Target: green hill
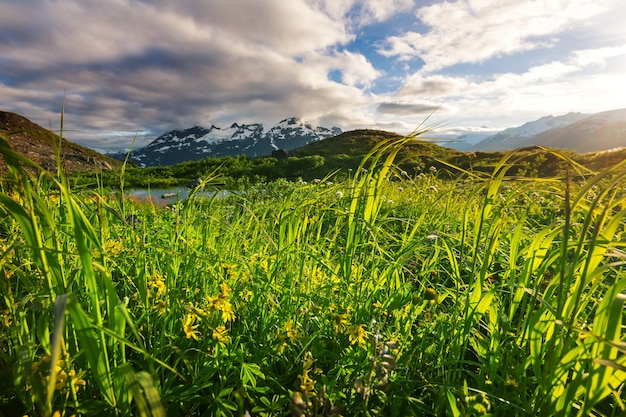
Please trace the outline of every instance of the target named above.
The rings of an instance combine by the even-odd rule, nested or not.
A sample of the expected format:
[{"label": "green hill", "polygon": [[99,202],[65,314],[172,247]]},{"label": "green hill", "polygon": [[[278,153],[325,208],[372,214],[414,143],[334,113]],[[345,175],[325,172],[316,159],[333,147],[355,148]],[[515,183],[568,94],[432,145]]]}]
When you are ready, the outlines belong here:
[{"label": "green hill", "polygon": [[[61,142],[61,156],[65,169],[73,171],[112,169],[121,165],[118,161],[103,155],[97,152],[61,138],[50,130],[46,129],[15,113],[0,111],[0,136],[6,139],[13,150],[25,156],[47,170],[56,170],[57,164],[55,153],[55,149]],[[6,170],[4,158],[0,155],[0,172]]]}]

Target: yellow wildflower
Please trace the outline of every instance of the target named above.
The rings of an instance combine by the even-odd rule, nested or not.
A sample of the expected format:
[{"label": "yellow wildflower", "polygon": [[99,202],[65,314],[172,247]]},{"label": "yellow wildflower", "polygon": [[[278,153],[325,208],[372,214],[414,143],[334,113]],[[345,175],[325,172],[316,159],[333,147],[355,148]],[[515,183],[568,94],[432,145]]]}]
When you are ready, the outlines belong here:
[{"label": "yellow wildflower", "polygon": [[300,381],[300,389],[305,392],[307,392],[310,397],[315,395],[314,388],[315,390],[315,381],[309,374],[314,364],[314,360],[310,351],[305,353],[304,360],[304,365],[302,374],[297,376]]},{"label": "yellow wildflower", "polygon": [[[57,365],[55,367],[56,374],[56,378],[55,389],[57,390],[61,390],[66,387],[68,379],[68,376],[61,366]],[[59,361],[60,364],[63,364],[63,361]]]},{"label": "yellow wildflower", "polygon": [[159,316],[164,316],[168,309],[168,304],[166,300],[160,300],[151,309],[157,312]]},{"label": "yellow wildflower", "polygon": [[86,385],[86,381],[82,379],[86,372],[85,370],[81,371],[77,374],[76,374],[74,370],[71,370],[69,374],[71,382],[74,392],[78,392],[80,386],[84,386]]},{"label": "yellow wildflower", "polygon": [[332,325],[335,332],[336,333],[340,333],[344,331],[345,330],[346,322],[348,315],[347,313],[341,314],[338,313],[333,315],[333,320]]},{"label": "yellow wildflower", "polygon": [[212,337],[217,340],[220,344],[224,344],[228,343],[229,339],[226,327],[222,325],[219,325],[213,330]]},{"label": "yellow wildflower", "polygon": [[228,285],[229,284],[223,283],[221,284],[220,285],[221,292],[220,296],[223,298],[228,298],[232,292],[232,291]]},{"label": "yellow wildflower", "polygon": [[245,289],[239,292],[239,297],[244,301],[248,302],[253,294],[253,292],[248,289]]},{"label": "yellow wildflower", "polygon": [[196,329],[200,326],[198,324],[194,324],[197,317],[193,314],[187,314],[184,319],[183,328],[185,335],[187,339],[194,338],[192,339],[198,340],[199,333]]},{"label": "yellow wildflower", "polygon": [[204,317],[208,314],[204,310],[200,308],[195,306],[193,302],[190,303],[182,306],[182,307],[190,313],[197,317]]},{"label": "yellow wildflower", "polygon": [[231,321],[235,320],[236,317],[232,308],[232,306],[230,302],[226,300],[224,300],[220,305],[220,309],[222,313],[222,320],[225,322]]},{"label": "yellow wildflower", "polygon": [[366,332],[363,324],[359,325],[355,325],[351,326],[348,330],[348,334],[351,344],[355,344],[364,345],[366,341],[365,340]]},{"label": "yellow wildflower", "polygon": [[209,310],[216,309],[217,309],[216,304],[219,304],[220,300],[219,297],[214,297],[208,296],[206,297],[207,301],[207,307]]},{"label": "yellow wildflower", "polygon": [[434,288],[428,287],[425,290],[425,296],[424,294],[425,299],[430,301],[431,304],[435,304],[438,303],[438,299],[439,297],[437,292]]},{"label": "yellow wildflower", "polygon": [[156,298],[159,298],[166,293],[166,286],[164,282],[164,277],[160,276],[155,276],[151,278],[150,283],[151,287],[157,289],[156,296]]},{"label": "yellow wildflower", "polygon": [[285,333],[287,337],[290,341],[292,341],[296,340],[299,336],[300,335],[298,331],[294,328],[294,324],[292,319],[289,319],[286,324],[285,327]]}]

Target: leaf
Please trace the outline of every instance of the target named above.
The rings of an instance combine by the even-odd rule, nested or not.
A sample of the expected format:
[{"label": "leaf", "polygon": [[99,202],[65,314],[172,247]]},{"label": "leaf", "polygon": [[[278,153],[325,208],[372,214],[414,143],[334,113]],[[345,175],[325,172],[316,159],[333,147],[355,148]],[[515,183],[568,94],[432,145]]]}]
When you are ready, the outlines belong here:
[{"label": "leaf", "polygon": [[246,385],[249,384],[256,388],[257,382],[256,376],[264,380],[265,376],[260,369],[259,365],[242,362],[241,366],[240,377],[242,381],[242,384]]},{"label": "leaf", "polygon": [[78,343],[87,358],[91,371],[94,375],[94,379],[100,388],[105,399],[111,406],[116,407],[116,401],[111,376],[106,358],[106,343],[102,340],[98,340],[95,336],[94,329],[89,317],[83,310],[74,297],[70,297],[67,308],[78,339]]}]

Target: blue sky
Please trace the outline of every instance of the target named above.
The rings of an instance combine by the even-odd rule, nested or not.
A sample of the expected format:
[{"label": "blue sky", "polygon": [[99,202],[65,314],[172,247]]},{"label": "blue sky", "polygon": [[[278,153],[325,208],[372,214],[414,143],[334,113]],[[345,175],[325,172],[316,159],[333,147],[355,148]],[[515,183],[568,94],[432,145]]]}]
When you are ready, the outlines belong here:
[{"label": "blue sky", "polygon": [[59,128],[61,108],[65,105],[65,137],[101,151],[126,149],[134,137],[139,148],[170,129],[201,125],[263,122],[270,125],[294,115],[316,124],[344,129],[369,128],[408,133],[425,120],[442,126],[432,136],[451,137],[465,133],[491,133],[545,116],[573,112],[592,113],[626,107],[626,26],[622,22],[626,9],[624,0],[458,0],[444,1],[384,0],[154,0],[4,0],[0,5],[0,110],[20,113],[44,127]]}]

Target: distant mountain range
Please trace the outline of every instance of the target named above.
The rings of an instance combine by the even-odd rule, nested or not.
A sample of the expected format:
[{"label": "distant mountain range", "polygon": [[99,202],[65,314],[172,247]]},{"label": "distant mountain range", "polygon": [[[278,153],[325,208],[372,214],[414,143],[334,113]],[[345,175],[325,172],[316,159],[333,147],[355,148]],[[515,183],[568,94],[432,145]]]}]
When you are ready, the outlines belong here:
[{"label": "distant mountain range", "polygon": [[[216,157],[242,155],[249,157],[266,156],[279,149],[292,150],[303,146],[309,143],[340,134],[342,130],[337,127],[315,127],[295,117],[291,117],[281,121],[276,125],[266,129],[261,123],[249,124],[233,124],[229,127],[224,128],[213,125],[209,128],[198,126],[183,130],[173,130],[162,135],[146,146],[132,151],[130,155],[130,159],[141,166],[171,165],[186,161],[192,161],[210,157]],[[108,154],[117,159],[122,160],[126,157],[126,153]]]},{"label": "distant mountain range", "polygon": [[[121,165],[118,161],[97,152],[61,138],[53,132],[38,125],[16,113],[0,111],[0,135],[6,139],[12,150],[25,156],[45,169],[51,171],[56,171],[57,165],[55,149],[60,145],[60,154],[63,166],[67,171],[86,171],[116,168]],[[0,154],[0,172],[7,170],[4,159]]]},{"label": "distant mountain range", "polygon": [[534,121],[526,123],[518,127],[509,128],[486,138],[465,149],[475,151],[500,151],[539,145],[556,148],[573,150],[581,153],[626,147],[626,108],[593,114],[571,113],[557,117],[546,116]]}]

